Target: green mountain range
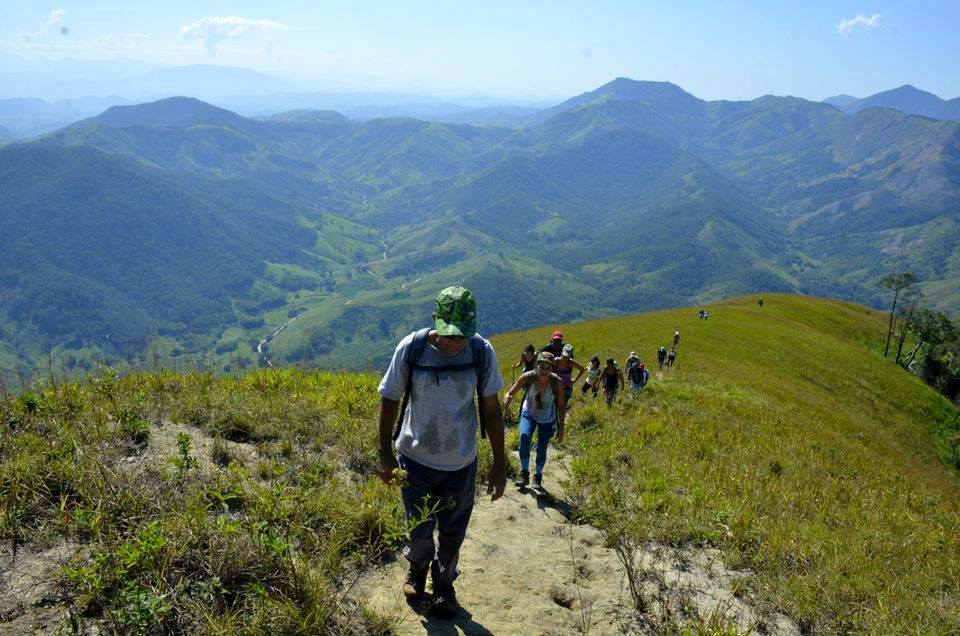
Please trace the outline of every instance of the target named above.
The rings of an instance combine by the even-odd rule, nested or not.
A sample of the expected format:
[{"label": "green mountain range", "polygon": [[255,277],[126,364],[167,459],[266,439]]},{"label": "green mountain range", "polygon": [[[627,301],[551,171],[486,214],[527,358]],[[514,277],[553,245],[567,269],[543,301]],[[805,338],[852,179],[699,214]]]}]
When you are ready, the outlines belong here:
[{"label": "green mountain range", "polygon": [[37,140],[0,147],[0,227],[11,246],[0,257],[0,369],[34,368],[50,349],[66,365],[151,358],[198,363],[228,370],[269,361],[360,367],[384,360],[398,336],[426,320],[437,288],[456,282],[471,286],[481,299],[481,326],[486,333],[688,303],[702,303],[734,293],[784,290],[882,303],[875,280],[888,271],[917,272],[930,303],[960,313],[960,121],[937,121],[872,107],[850,115],[829,104],[771,95],[747,102],[703,101],[670,83],[619,79],[546,110],[516,113],[507,126],[482,127],[399,118],[356,122],[330,111],[298,111],[253,120],[188,97],[116,108]]}]

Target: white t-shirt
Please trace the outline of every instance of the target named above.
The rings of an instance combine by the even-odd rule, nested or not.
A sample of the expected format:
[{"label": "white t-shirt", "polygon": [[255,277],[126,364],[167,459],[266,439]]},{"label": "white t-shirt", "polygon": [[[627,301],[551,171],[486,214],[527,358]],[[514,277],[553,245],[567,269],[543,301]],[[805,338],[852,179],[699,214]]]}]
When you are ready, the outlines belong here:
[{"label": "white t-shirt", "polygon": [[[412,380],[410,401],[404,414],[400,434],[395,444],[397,450],[410,459],[436,470],[453,471],[466,467],[474,461],[477,451],[476,437],[478,418],[475,400],[477,378],[475,369],[471,368],[460,371],[414,371]],[[408,378],[408,366],[404,359],[416,333],[411,333],[398,344],[388,369],[379,386],[379,394],[384,398],[397,401],[402,400]],[[446,354],[427,341],[418,363],[423,366],[441,366],[472,363],[472,349],[469,343],[461,352],[453,356]],[[499,371],[495,351],[488,341],[484,339],[485,355],[482,384],[484,397],[495,395],[503,388],[503,381]]]}]

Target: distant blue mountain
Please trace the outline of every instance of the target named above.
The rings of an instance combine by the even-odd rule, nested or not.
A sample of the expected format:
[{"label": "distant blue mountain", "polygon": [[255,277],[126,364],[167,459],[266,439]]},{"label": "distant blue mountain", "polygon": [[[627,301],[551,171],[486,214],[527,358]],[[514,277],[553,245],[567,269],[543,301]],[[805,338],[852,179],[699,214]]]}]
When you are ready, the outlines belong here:
[{"label": "distant blue mountain", "polygon": [[832,105],[847,113],[855,113],[868,108],[889,108],[908,114],[919,115],[935,119],[946,120],[960,119],[960,98],[945,100],[933,94],[908,84],[894,89],[877,93],[861,99],[854,98],[848,95],[839,95],[825,99],[824,102]]}]

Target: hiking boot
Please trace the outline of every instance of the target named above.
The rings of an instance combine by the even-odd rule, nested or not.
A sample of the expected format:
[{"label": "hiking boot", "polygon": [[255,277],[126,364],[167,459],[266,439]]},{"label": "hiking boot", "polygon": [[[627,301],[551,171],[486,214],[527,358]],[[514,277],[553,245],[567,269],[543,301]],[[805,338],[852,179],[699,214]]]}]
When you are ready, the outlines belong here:
[{"label": "hiking boot", "polygon": [[440,618],[444,620],[451,620],[456,616],[460,609],[453,586],[450,585],[434,590],[434,597],[433,612]]},{"label": "hiking boot", "polygon": [[533,482],[535,486],[539,488],[542,487],[542,474],[535,474],[533,478]]},{"label": "hiking boot", "polygon": [[515,481],[515,485],[519,487],[524,487],[530,484],[529,471],[525,470],[521,470],[516,480]]},{"label": "hiking boot", "polygon": [[412,600],[419,598],[424,593],[427,575],[429,568],[428,566],[418,567],[411,563],[407,574],[403,584],[403,591],[406,598]]}]

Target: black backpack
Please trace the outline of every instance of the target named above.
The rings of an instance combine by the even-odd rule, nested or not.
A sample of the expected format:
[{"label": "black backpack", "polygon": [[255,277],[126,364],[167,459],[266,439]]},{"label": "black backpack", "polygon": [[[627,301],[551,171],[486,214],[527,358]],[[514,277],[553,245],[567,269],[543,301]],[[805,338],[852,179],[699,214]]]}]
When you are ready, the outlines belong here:
[{"label": "black backpack", "polygon": [[469,340],[469,345],[472,351],[472,360],[468,363],[453,365],[429,366],[418,364],[426,346],[429,333],[432,329],[428,327],[415,332],[411,345],[403,357],[408,369],[408,378],[393,438],[394,441],[399,437],[405,412],[409,403],[412,385],[412,374],[416,371],[436,372],[439,379],[439,372],[459,371],[474,369],[476,373],[477,383],[477,401],[480,430],[482,439],[486,437],[484,410],[481,403],[482,396],[483,370],[485,366],[485,344],[483,338],[475,333]]}]

